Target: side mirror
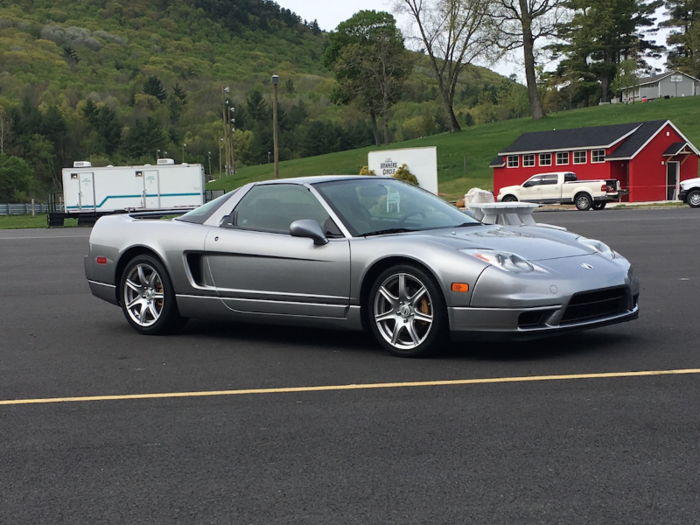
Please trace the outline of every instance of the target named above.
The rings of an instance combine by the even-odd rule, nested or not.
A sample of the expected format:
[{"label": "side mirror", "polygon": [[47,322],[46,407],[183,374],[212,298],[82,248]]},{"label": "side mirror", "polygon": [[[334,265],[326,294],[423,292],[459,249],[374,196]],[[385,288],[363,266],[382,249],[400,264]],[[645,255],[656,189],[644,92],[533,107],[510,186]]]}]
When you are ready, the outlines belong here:
[{"label": "side mirror", "polygon": [[308,238],[312,239],[315,245],[319,246],[327,244],[329,242],[317,221],[310,219],[301,219],[293,222],[290,226],[290,236]]}]

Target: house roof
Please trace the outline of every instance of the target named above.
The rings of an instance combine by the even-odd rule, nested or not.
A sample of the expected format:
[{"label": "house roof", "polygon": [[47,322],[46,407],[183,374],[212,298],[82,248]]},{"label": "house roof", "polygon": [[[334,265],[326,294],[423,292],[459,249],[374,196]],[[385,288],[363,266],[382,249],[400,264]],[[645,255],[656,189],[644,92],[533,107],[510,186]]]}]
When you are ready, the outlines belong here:
[{"label": "house roof", "polygon": [[687,142],[683,141],[681,142],[676,142],[671,145],[662,155],[663,156],[674,156],[678,154],[686,146]]},{"label": "house roof", "polygon": [[657,120],[653,121],[643,122],[613,153],[607,156],[608,159],[626,159],[631,158],[666,124],[667,120]]},{"label": "house roof", "polygon": [[695,81],[699,81],[695,77],[679,71],[669,71],[661,74],[655,75],[648,77],[644,77],[639,79],[639,86],[651,84],[655,83],[671,75],[682,75]]},{"label": "house roof", "polygon": [[[633,123],[604,126],[524,133],[509,146],[499,152],[499,155],[531,153],[561,151],[580,149],[609,148],[637,130],[643,123]],[[660,124],[666,121],[654,121]]]},{"label": "house roof", "polygon": [[489,167],[501,167],[505,166],[505,161],[503,157],[499,155],[489,164]]}]

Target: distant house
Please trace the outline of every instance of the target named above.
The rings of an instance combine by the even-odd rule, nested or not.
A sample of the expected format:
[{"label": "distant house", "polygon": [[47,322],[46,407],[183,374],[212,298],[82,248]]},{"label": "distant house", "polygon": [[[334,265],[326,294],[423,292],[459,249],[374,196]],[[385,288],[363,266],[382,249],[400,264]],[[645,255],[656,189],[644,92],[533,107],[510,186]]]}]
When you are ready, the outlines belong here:
[{"label": "distant house", "polygon": [[629,202],[672,200],[677,198],[678,184],[683,180],[698,177],[698,162],[700,152],[669,120],[659,120],[639,123],[525,133],[509,146],[502,150],[490,165],[494,171],[494,193],[504,186],[520,184],[537,173],[561,171],[573,171],[581,180],[606,179],[619,179],[621,188],[629,189]]},{"label": "distant house", "polygon": [[650,100],[661,98],[680,97],[684,97],[700,95],[700,80],[679,71],[672,71],[650,77],[640,78],[638,86],[623,89],[621,93],[621,102],[626,103],[635,101]]}]

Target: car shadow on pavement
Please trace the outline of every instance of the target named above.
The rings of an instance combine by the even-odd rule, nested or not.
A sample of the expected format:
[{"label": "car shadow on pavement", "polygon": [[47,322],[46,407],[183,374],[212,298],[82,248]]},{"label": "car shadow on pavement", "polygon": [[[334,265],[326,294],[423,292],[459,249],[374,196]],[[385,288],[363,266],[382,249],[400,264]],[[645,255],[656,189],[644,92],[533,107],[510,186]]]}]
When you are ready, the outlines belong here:
[{"label": "car shadow on pavement", "polygon": [[454,343],[442,353],[443,357],[458,358],[463,356],[473,360],[486,361],[531,361],[579,355],[607,355],[621,351],[626,352],[637,344],[635,336],[625,333],[582,332],[523,342],[495,343],[475,342]]},{"label": "car shadow on pavement", "polygon": [[[449,342],[430,358],[439,359],[478,361],[531,361],[551,359],[577,355],[607,355],[614,353],[632,351],[637,344],[636,337],[632,334],[588,331],[530,341],[509,343],[472,341]],[[386,353],[370,334],[361,332],[287,326],[201,320],[193,320],[182,330],[181,335],[199,338],[203,336],[219,340],[242,340],[259,344],[280,345],[290,345],[308,349],[313,348],[322,351],[344,351],[381,355]]]}]

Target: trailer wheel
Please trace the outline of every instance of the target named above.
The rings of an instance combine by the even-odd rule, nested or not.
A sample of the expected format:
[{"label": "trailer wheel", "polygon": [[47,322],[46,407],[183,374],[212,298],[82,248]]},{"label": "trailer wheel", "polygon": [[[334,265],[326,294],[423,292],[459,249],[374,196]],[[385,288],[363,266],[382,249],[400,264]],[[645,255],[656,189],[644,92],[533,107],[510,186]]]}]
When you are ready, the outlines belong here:
[{"label": "trailer wheel", "polygon": [[586,211],[590,209],[592,205],[592,200],[590,195],[586,193],[580,193],[575,196],[574,202],[578,210],[582,211]]},{"label": "trailer wheel", "polygon": [[120,300],[123,312],[130,325],[138,332],[145,335],[156,335],[170,333],[185,325],[186,320],[180,316],[175,299],[175,295],[169,275],[163,265],[154,257],[147,255],[138,255],[128,263],[123,273],[120,284]]}]

